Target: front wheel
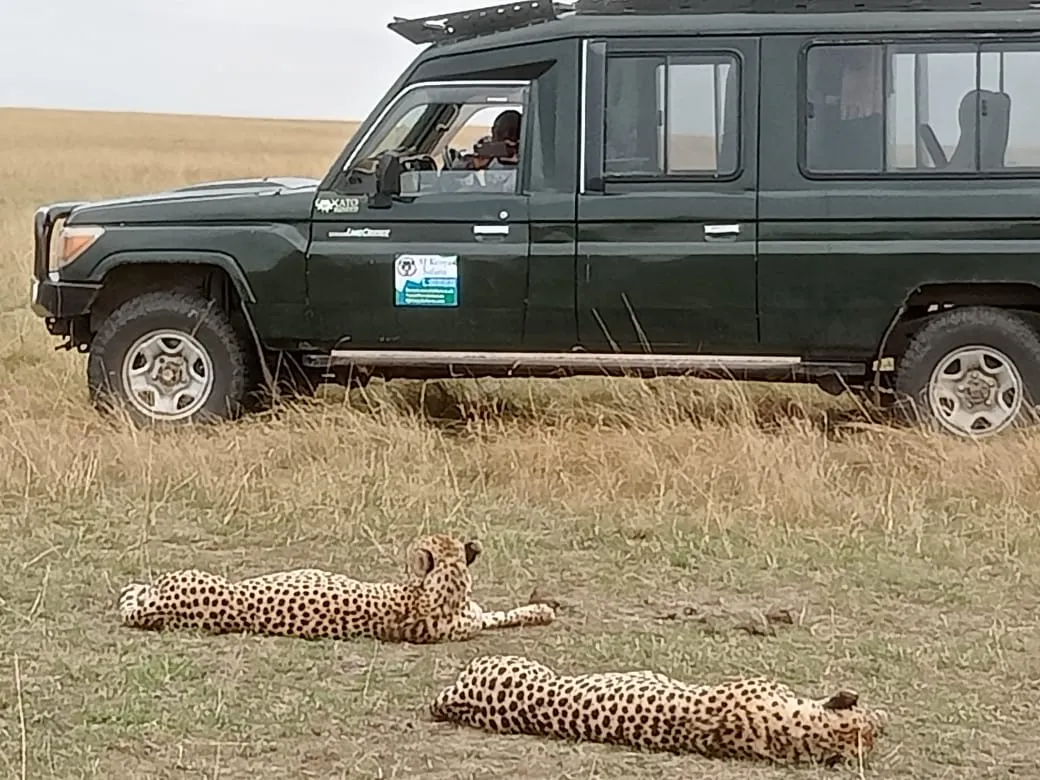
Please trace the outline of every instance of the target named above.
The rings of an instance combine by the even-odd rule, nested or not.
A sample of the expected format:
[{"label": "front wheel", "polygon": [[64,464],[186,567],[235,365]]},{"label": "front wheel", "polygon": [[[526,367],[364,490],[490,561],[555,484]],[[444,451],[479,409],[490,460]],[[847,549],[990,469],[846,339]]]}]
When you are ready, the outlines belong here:
[{"label": "front wheel", "polygon": [[104,322],[92,342],[87,368],[90,397],[98,409],[122,408],[138,423],[183,423],[234,418],[241,412],[247,388],[247,354],[241,338],[216,304],[199,296],[180,291],[146,293],[119,306]]},{"label": "front wheel", "polygon": [[945,431],[962,437],[977,438],[1035,422],[1034,401],[1040,397],[1040,339],[1028,323],[1014,313],[991,307],[965,307],[946,311],[935,316],[915,334],[899,362],[896,377],[897,406],[905,415],[914,417]]}]

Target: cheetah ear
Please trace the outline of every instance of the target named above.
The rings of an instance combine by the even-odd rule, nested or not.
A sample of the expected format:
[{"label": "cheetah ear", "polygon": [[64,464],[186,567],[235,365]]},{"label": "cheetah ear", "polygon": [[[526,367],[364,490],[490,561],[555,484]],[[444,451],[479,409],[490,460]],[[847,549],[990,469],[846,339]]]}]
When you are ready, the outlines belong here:
[{"label": "cheetah ear", "polygon": [[466,541],[464,546],[466,562],[467,566],[471,565],[480,554],[482,551],[482,544],[477,540]]},{"label": "cheetah ear", "polygon": [[855,708],[858,702],[858,694],[854,691],[842,689],[827,699],[822,705],[823,709],[840,710],[846,710]]},{"label": "cheetah ear", "polygon": [[435,561],[432,553],[428,550],[421,550],[421,555],[424,574],[428,574],[433,570]]},{"label": "cheetah ear", "polygon": [[429,550],[420,548],[414,552],[414,556],[412,559],[412,567],[415,574],[421,577],[428,575],[434,569],[434,559],[433,555]]}]

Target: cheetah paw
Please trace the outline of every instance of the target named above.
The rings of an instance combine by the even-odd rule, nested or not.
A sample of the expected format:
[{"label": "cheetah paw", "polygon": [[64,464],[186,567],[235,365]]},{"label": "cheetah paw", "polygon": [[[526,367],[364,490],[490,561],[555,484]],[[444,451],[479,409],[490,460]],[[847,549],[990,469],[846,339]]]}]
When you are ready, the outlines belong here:
[{"label": "cheetah paw", "polygon": [[561,607],[561,602],[542,593],[540,587],[535,587],[526,601],[528,605],[536,605],[548,607],[553,613]]},{"label": "cheetah paw", "polygon": [[543,603],[533,603],[528,605],[528,611],[529,619],[533,625],[548,625],[552,623],[556,620],[556,607],[552,604],[541,602]]}]

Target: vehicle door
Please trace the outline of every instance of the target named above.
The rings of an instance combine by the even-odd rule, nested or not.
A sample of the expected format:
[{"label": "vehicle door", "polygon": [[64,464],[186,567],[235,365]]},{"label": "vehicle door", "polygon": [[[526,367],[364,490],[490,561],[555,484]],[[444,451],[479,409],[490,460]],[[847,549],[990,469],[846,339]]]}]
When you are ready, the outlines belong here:
[{"label": "vehicle door", "polygon": [[578,321],[581,340],[586,349],[671,353],[750,353],[758,342],[756,279],[758,42],[754,38],[715,37],[615,39],[589,42],[586,60],[584,171],[578,199]]},{"label": "vehicle door", "polygon": [[[459,156],[473,151],[473,144],[489,133],[492,121],[504,110],[526,111],[529,85],[519,80],[414,84],[401,92],[357,147],[327,191],[318,191],[313,214],[312,240],[307,260],[309,299],[321,334],[342,348],[486,350],[518,344],[522,338],[530,238],[528,197],[520,188],[523,148],[517,164],[495,160],[486,171],[465,170]],[[401,166],[400,195],[381,201],[375,190],[380,159],[389,151]]]}]

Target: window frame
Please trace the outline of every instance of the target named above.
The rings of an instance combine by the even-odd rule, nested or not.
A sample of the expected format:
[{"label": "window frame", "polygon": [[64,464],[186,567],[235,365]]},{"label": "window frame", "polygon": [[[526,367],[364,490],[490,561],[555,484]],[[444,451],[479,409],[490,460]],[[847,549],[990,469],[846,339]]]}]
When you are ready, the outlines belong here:
[{"label": "window frame", "polygon": [[[1004,36],[992,39],[979,37],[978,44],[979,70],[979,77],[981,81],[983,59],[987,53],[1002,55],[1025,51],[1040,55],[1040,34],[1035,33],[1031,35]],[[982,170],[985,175],[1015,178],[1040,178],[1040,162],[1032,166],[1006,166],[1000,170],[988,171]],[[1008,143],[1005,149],[1005,157],[1010,149],[1011,139],[1010,135],[1013,125],[1010,120],[1008,128],[1009,134]],[[1013,99],[1013,95],[1002,88],[1006,85],[1002,82],[1001,89]],[[1020,48],[1026,46],[1032,47],[1028,49]]]},{"label": "window frame", "polygon": [[[533,135],[527,119],[536,102],[535,81],[528,79],[467,79],[419,81],[403,87],[383,109],[362,138],[358,142],[339,168],[330,189],[338,194],[355,197],[364,195],[344,185],[372,139],[378,135],[388,120],[403,102],[411,98],[413,93],[424,90],[446,89],[450,90],[485,89],[520,90],[523,94],[522,109],[521,149],[530,148]],[[528,195],[531,155],[521,152],[513,189],[506,193],[495,192],[492,194]],[[445,196],[470,194],[470,190],[410,193],[407,197],[410,202],[432,195]],[[392,130],[391,126],[383,132],[383,137]],[[408,108],[402,116],[406,116],[412,109]],[[488,101],[488,107],[496,104]],[[416,102],[415,106],[424,105]]]},{"label": "window frame", "polygon": [[[604,54],[602,96],[598,108],[601,113],[602,125],[597,134],[586,133],[589,140],[596,139],[599,150],[590,150],[598,159],[598,177],[604,186],[610,184],[649,184],[669,182],[681,183],[734,182],[745,174],[745,150],[744,146],[745,114],[744,106],[746,61],[742,51],[722,46],[691,49],[675,48],[662,49],[657,47],[613,49],[608,47]],[[679,65],[699,64],[712,65],[711,60],[723,60],[719,64],[728,64],[735,68],[736,113],[735,126],[736,157],[734,171],[725,174],[709,171],[684,171],[651,173],[617,173],[608,170],[606,148],[607,141],[608,95],[607,81],[611,61],[625,59],[656,59],[664,61],[664,148],[671,145],[669,100],[671,90],[669,84],[673,67]],[[716,156],[721,135],[715,134]],[[664,160],[669,158],[666,150]]]},{"label": "window frame", "polygon": [[[809,82],[808,59],[809,51],[815,47],[851,47],[855,46],[908,47],[935,47],[937,55],[944,46],[969,46],[976,58],[975,90],[981,79],[981,55],[987,52],[999,52],[1002,46],[1034,45],[1036,53],[1040,54],[1040,34],[1034,33],[985,34],[949,34],[937,35],[924,33],[866,35],[822,35],[809,38],[799,47],[797,69],[797,166],[802,178],[812,181],[935,181],[948,180],[985,181],[997,179],[1021,179],[1040,178],[1040,165],[1030,167],[1018,166],[996,170],[983,169],[977,158],[975,171],[919,170],[841,171],[821,171],[811,169],[808,164],[808,122]],[[882,61],[882,72],[885,83],[883,118],[886,135],[882,139],[887,161],[887,138],[890,68],[887,55]]]}]

